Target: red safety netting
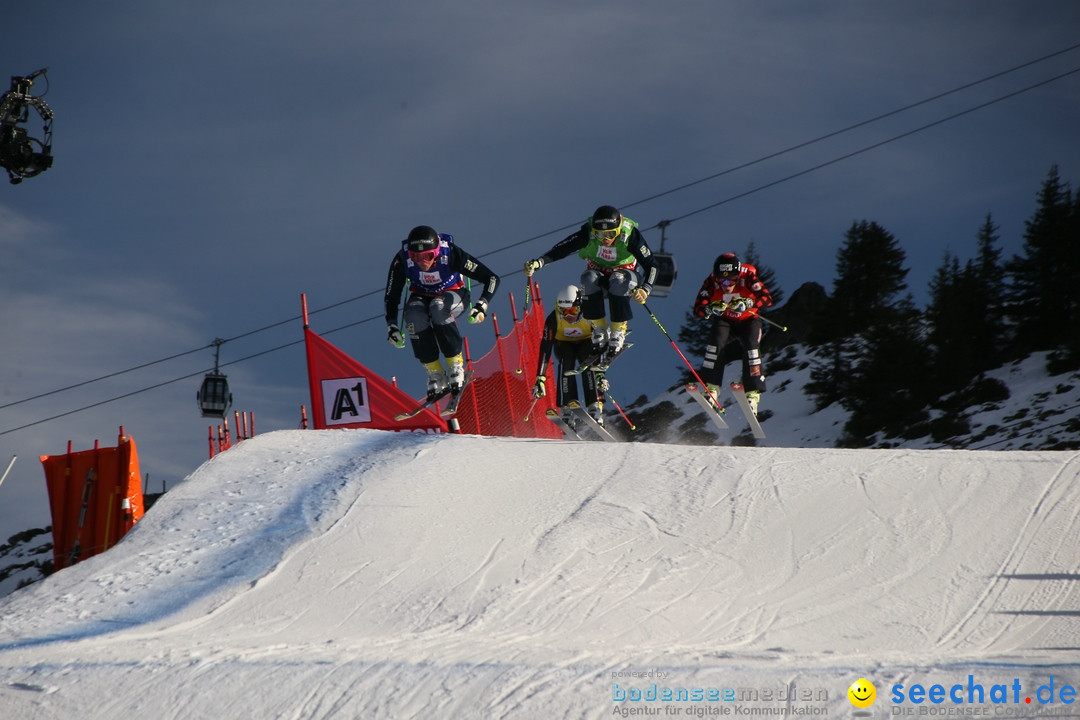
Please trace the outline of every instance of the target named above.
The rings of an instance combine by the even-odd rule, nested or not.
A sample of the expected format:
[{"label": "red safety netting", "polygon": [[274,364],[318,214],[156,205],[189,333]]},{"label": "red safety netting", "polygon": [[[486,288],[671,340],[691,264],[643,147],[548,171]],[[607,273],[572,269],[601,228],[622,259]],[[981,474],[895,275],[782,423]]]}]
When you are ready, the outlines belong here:
[{"label": "red safety netting", "polygon": [[[554,391],[533,404],[532,391],[545,318],[543,305],[538,286],[530,281],[531,302],[519,321],[514,310],[514,328],[507,336],[500,336],[497,318],[493,318],[496,336],[495,347],[476,361],[468,360],[473,376],[462,397],[456,417],[462,433],[501,436],[551,438],[563,438],[563,432],[545,416],[545,410],[555,407]],[[547,371],[549,388],[556,388],[550,364]]]},{"label": "red safety netting", "polygon": [[[473,434],[536,438],[563,438],[562,430],[545,416],[545,411],[555,407],[555,391],[534,403],[532,392],[543,330],[546,318],[537,283],[530,281],[526,311],[518,319],[512,293],[510,297],[514,328],[507,336],[501,336],[497,317],[490,318],[496,337],[495,347],[474,362],[465,343],[467,367],[472,371],[472,377],[461,398],[453,431]],[[304,327],[314,428],[365,428],[429,432],[443,432],[448,424],[433,407],[408,420],[396,421],[395,415],[411,408],[415,401],[308,328],[306,297],[302,296]],[[547,375],[549,388],[556,388],[553,368],[549,365]]]}]

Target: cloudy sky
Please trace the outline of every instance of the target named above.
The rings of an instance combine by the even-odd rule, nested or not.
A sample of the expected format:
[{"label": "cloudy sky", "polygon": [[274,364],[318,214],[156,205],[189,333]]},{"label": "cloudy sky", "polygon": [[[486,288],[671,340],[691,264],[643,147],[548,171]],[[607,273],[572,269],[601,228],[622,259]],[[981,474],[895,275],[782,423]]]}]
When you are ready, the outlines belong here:
[{"label": "cloudy sky", "polygon": [[[120,425],[136,438],[151,490],[182,479],[206,457],[207,420],[199,416],[194,397],[217,337],[238,409],[255,412],[257,430],[295,427],[307,396],[299,314],[301,293],[308,293],[313,328],[375,370],[421,393],[423,372],[411,356],[386,344],[380,296],[391,254],[412,225],[433,224],[505,277],[494,311],[510,326],[507,293],[523,288],[522,262],[543,252],[601,204],[615,204],[640,223],[654,249],[660,246],[659,220],[673,219],[665,239],[680,268],[674,292],[649,306],[674,332],[715,255],[753,243],[787,295],[809,280],[831,288],[837,250],[852,221],[874,220],[893,233],[908,253],[911,290],[919,297],[946,249],[968,258],[978,226],[992,212],[1007,255],[1017,252],[1040,185],[1054,163],[1066,181],[1080,182],[1080,72],[977,110],[970,110],[1080,68],[1077,38],[1080,9],[1074,2],[717,2],[713,0],[506,3],[193,0],[183,3],[41,1],[8,7],[0,35],[0,74],[19,75],[50,67],[35,87],[55,111],[54,168],[17,186],[0,185],[0,333],[0,461],[20,457],[0,492],[0,539],[49,517],[38,455],[113,443]],[[680,361],[644,312],[634,322],[636,349],[611,378],[625,400],[665,389]],[[579,260],[566,259],[536,276],[549,297],[580,274]],[[999,77],[767,160],[760,159],[1000,73]],[[466,328],[475,356],[490,348],[492,328]]]}]

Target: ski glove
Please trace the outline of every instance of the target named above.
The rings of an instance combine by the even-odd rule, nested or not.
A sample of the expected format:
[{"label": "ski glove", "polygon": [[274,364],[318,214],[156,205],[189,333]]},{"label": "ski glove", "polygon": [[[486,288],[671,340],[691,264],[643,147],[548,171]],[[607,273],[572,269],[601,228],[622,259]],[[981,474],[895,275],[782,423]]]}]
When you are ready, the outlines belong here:
[{"label": "ski glove", "polygon": [[644,305],[649,295],[649,290],[643,287],[639,287],[631,292],[631,297],[639,303]]},{"label": "ski glove", "polygon": [[524,265],[524,273],[527,277],[531,277],[535,271],[540,269],[544,264],[543,259],[538,258],[527,261]]},{"label": "ski glove", "polygon": [[534,398],[538,399],[543,398],[546,394],[546,377],[540,374],[536,379],[532,393]]},{"label": "ski glove", "polygon": [[388,341],[396,347],[403,348],[405,344],[405,340],[403,335],[396,324],[390,324],[388,327]]},{"label": "ski glove", "polygon": [[487,303],[480,299],[472,308],[469,318],[469,323],[477,324],[482,323],[486,315]]},{"label": "ski glove", "polygon": [[722,300],[710,303],[707,307],[706,316],[714,315],[718,315],[724,312],[728,308],[728,303]]},{"label": "ski glove", "polygon": [[730,307],[734,312],[741,313],[745,312],[751,309],[753,305],[753,300],[746,298],[739,298],[731,303]]}]

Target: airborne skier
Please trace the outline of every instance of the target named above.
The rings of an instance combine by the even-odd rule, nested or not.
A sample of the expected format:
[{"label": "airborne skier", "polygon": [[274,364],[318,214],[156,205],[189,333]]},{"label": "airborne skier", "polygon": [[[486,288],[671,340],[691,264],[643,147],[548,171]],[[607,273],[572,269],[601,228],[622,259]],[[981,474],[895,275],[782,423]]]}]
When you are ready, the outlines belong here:
[{"label": "airborne skier", "polygon": [[[589,321],[594,354],[604,353],[608,362],[623,349],[632,313],[630,302],[631,297],[641,304],[645,304],[656,278],[656,269],[651,251],[634,221],[625,217],[614,207],[605,205],[598,208],[580,229],[559,242],[543,255],[525,263],[524,272],[528,278],[546,264],[562,259],[575,252],[586,261],[586,268],[581,277],[583,317]],[[604,299],[606,293],[610,310],[610,329],[605,314]]]},{"label": "airborne skier", "polygon": [[762,334],[762,321],[758,314],[759,309],[773,305],[771,293],[758,278],[757,269],[752,265],[744,263],[733,253],[725,253],[716,258],[712,273],[705,279],[693,305],[694,317],[712,317],[712,342],[707,344],[700,374],[714,398],[719,398],[719,387],[723,377],[723,349],[730,341],[737,340],[742,346],[749,369],[749,376],[745,394],[752,413],[756,416],[761,393],[765,392],[765,378],[761,364],[760,345]]},{"label": "airborne skier", "polygon": [[[394,257],[390,266],[384,301],[389,343],[399,348],[404,347],[404,335],[396,323],[401,294],[407,280],[410,293],[404,308],[403,321],[415,356],[423,365],[428,374],[427,397],[432,401],[448,392],[456,398],[460,393],[465,381],[463,341],[456,319],[470,303],[470,293],[465,278],[471,278],[482,284],[483,289],[479,299],[472,306],[469,316],[469,323],[482,323],[499,282],[499,277],[478,260],[454,244],[453,235],[437,233],[431,226],[422,225],[413,228]],[[446,358],[445,370],[440,357],[440,351]]]},{"label": "airborne skier", "polygon": [[[555,308],[546,319],[540,346],[533,396],[538,399],[546,395],[546,372],[553,352],[556,360],[555,376],[557,384],[556,399],[563,420],[573,429],[577,423],[571,404],[578,402],[578,386],[576,376],[564,374],[564,370],[573,370],[590,355],[591,324],[582,316],[581,299],[578,287],[568,286],[558,293]],[[599,424],[603,425],[603,392],[606,381],[602,373],[586,369],[582,374],[582,385],[585,404],[590,414]]]}]

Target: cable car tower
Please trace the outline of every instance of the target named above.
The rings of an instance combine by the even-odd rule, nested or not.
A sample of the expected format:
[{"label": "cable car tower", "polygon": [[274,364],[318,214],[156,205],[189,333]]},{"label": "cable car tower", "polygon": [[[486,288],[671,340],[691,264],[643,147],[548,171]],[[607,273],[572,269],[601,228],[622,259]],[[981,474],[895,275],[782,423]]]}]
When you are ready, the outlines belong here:
[{"label": "cable car tower", "polygon": [[219,357],[220,347],[225,341],[220,338],[216,338],[213,343],[215,350],[215,366],[214,371],[206,374],[201,387],[197,394],[197,399],[203,417],[223,418],[227,412],[232,402],[232,396],[229,390],[226,376],[219,371]]},{"label": "cable car tower", "polygon": [[666,228],[670,224],[671,220],[661,220],[657,225],[661,231],[661,243],[659,252],[653,252],[653,258],[657,272],[651,295],[658,297],[665,297],[669,294],[677,275],[677,269],[673,256],[665,251],[666,238],[665,234]]}]

